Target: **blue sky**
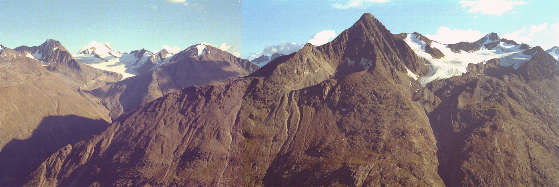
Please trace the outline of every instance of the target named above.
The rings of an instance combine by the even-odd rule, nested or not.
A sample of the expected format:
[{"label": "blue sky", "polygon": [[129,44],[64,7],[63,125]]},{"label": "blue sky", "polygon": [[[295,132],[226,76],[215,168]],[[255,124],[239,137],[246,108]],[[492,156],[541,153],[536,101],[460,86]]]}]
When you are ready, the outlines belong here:
[{"label": "blue sky", "polygon": [[266,46],[291,41],[303,43],[312,38],[314,34],[324,30],[333,30],[338,34],[350,26],[365,12],[370,12],[384,24],[392,33],[411,32],[418,32],[430,36],[443,42],[450,42],[479,39],[488,32],[496,32],[503,36],[511,38],[534,45],[543,45],[547,47],[554,45],[559,45],[559,7],[559,1],[528,0],[372,0],[251,0],[243,2],[243,45],[244,53],[250,52]]},{"label": "blue sky", "polygon": [[246,57],[266,47],[288,42],[306,43],[314,38],[313,43],[324,43],[350,26],[365,12],[370,12],[387,26],[393,33],[410,32],[419,32],[442,42],[468,41],[474,40],[489,32],[496,32],[505,37],[533,45],[541,45],[547,48],[559,44],[559,2],[546,0],[344,0],[241,0],[182,0],[100,0],[96,1],[74,0],[0,0],[0,43],[12,48],[21,45],[38,45],[48,38],[60,40],[70,51],[75,52],[91,41],[108,42],[117,50],[125,51],[141,48],[157,51],[164,45],[175,46],[185,48],[196,43],[205,42],[240,53]]},{"label": "blue sky", "polygon": [[12,48],[22,45],[37,45],[49,38],[61,41],[64,46],[74,53],[91,41],[109,42],[113,48],[124,51],[141,48],[157,51],[164,45],[177,46],[184,48],[196,43],[205,42],[219,44],[224,43],[237,46],[241,41],[241,6],[239,1],[225,0],[208,0],[192,2],[177,0],[170,1],[162,0],[0,0],[0,43]]}]

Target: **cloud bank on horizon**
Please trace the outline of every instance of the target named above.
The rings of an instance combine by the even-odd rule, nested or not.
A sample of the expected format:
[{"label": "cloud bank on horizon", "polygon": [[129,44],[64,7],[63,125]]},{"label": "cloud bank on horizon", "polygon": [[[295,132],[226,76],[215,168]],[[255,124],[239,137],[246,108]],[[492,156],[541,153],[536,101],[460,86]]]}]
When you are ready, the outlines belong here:
[{"label": "cloud bank on horizon", "polygon": [[[285,42],[279,44],[271,45],[264,47],[261,51],[251,54],[247,59],[251,60],[255,59],[261,56],[271,56],[275,54],[287,55],[297,51],[303,47],[303,44],[299,44],[295,42]],[[331,41],[337,36],[337,32],[333,30],[324,30],[317,33],[309,40],[306,42],[313,45],[318,46],[323,45]]]},{"label": "cloud bank on horizon", "polygon": [[436,32],[437,33],[429,34],[425,34],[425,36],[433,40],[441,42],[447,44],[451,44],[461,42],[472,42],[477,40],[484,36],[485,34],[480,31],[469,29],[461,30],[463,29],[453,29],[445,26],[441,26]]}]

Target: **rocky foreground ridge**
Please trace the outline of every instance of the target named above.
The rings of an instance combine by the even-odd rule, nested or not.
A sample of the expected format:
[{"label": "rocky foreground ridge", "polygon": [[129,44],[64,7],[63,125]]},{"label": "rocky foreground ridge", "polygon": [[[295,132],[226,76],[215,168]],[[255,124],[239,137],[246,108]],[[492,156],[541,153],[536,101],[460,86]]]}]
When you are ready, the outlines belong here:
[{"label": "rocky foreground ridge", "polygon": [[540,48],[531,49],[531,59],[515,68],[500,65],[499,59],[468,66],[468,72],[460,76],[430,82],[424,87],[410,75],[426,75],[429,71],[429,64],[417,56],[401,37],[395,36],[370,14],[365,14],[352,26],[331,42],[319,47],[308,44],[294,54],[279,57],[249,76],[215,83],[208,86],[196,86],[169,93],[120,118],[103,132],[87,140],[65,146],[46,159],[25,182],[27,186],[369,186],[551,186],[559,185],[559,107],[558,62]]}]

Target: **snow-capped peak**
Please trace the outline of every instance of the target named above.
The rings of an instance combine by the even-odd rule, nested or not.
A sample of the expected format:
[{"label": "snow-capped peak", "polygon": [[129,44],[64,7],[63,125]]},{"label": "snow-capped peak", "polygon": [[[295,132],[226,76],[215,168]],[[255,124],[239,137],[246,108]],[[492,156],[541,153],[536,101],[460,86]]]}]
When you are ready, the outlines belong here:
[{"label": "snow-capped peak", "polygon": [[197,52],[197,56],[201,56],[205,55],[206,51],[205,52],[206,46],[205,44],[199,44],[197,45],[196,46]]},{"label": "snow-capped peak", "polygon": [[112,49],[109,44],[110,43],[101,43],[94,41],[92,41],[81,49],[78,53],[78,54],[85,55],[95,55],[101,58],[120,57],[121,53]]},{"label": "snow-capped peak", "polygon": [[209,48],[208,50],[207,46],[211,46],[207,43],[201,43],[191,46],[184,50],[186,53],[187,51],[189,55],[193,55],[200,57],[210,53]]},{"label": "snow-capped peak", "polygon": [[475,43],[479,43],[481,45],[489,44],[494,43],[500,41],[500,38],[497,33],[490,33],[486,35]]},{"label": "snow-capped peak", "polygon": [[552,47],[553,48],[547,50],[546,52],[552,56],[557,60],[559,60],[559,47],[557,46],[556,46]]}]

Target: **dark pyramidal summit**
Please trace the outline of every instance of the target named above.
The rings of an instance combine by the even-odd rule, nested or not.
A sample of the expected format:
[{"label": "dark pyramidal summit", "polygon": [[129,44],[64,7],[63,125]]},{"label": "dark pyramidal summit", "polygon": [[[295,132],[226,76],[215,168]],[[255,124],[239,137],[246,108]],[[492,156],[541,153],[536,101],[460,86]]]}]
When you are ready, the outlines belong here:
[{"label": "dark pyramidal summit", "polygon": [[52,39],[48,39],[42,45],[30,47],[26,46],[21,46],[14,49],[28,57],[39,61],[50,71],[55,72],[67,77],[67,78],[76,82],[77,86],[87,89],[91,89],[109,82],[115,82],[121,79],[120,75],[116,73],[95,69],[79,62],[74,59],[69,51],[65,49],[63,45],[58,41]]},{"label": "dark pyramidal summit", "polygon": [[[423,88],[408,73],[424,75],[430,70],[398,35],[394,35],[370,14],[364,14],[355,24],[329,43],[318,47],[308,44],[294,54],[279,57],[249,76],[213,83],[207,86],[196,86],[169,93],[121,117],[103,132],[85,141],[65,146],[46,159],[30,176],[25,186],[316,186],[553,186],[559,182],[558,109],[557,61],[548,58],[546,53],[535,52],[543,56],[522,65],[518,70],[500,66],[498,60],[469,67],[471,71],[461,76],[432,82]],[[184,51],[195,59],[203,59],[202,53]]]}]

